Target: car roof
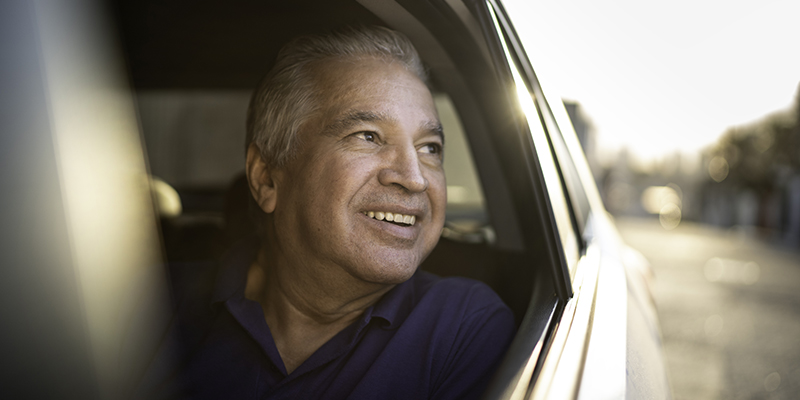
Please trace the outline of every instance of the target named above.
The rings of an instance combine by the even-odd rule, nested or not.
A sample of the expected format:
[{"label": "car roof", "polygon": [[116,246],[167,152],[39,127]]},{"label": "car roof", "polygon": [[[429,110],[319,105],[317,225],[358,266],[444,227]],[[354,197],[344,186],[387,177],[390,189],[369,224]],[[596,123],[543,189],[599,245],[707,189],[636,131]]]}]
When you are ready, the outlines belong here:
[{"label": "car roof", "polygon": [[302,34],[321,33],[347,25],[386,25],[378,17],[356,1],[303,0],[297,1],[252,1],[246,0],[204,1],[117,0],[110,8],[117,25],[132,84],[137,89],[252,89],[270,67],[281,47],[291,39]]}]

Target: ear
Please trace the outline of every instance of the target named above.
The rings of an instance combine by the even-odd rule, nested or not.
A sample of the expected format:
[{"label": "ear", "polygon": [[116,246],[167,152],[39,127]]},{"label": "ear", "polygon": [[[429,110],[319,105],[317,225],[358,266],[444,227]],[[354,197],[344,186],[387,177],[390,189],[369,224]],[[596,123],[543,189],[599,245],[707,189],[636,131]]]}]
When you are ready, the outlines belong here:
[{"label": "ear", "polygon": [[272,213],[275,209],[277,202],[277,188],[274,171],[262,157],[259,147],[252,142],[248,147],[246,159],[246,174],[251,193],[256,202],[265,213]]}]

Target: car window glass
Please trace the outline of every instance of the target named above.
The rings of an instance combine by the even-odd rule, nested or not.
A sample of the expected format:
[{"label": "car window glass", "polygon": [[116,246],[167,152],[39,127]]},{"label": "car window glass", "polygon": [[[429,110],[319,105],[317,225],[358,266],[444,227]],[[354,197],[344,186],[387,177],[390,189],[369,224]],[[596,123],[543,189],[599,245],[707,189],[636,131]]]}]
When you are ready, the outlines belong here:
[{"label": "car window glass", "polygon": [[500,38],[506,58],[511,69],[518,101],[527,121],[541,167],[544,178],[562,246],[571,277],[574,276],[574,272],[579,256],[579,245],[566,199],[559,174],[550,148],[550,144],[539,119],[539,115],[534,96],[528,88],[528,85],[521,72],[516,58],[510,51],[506,36],[497,19],[493,5],[488,3],[495,27]]}]

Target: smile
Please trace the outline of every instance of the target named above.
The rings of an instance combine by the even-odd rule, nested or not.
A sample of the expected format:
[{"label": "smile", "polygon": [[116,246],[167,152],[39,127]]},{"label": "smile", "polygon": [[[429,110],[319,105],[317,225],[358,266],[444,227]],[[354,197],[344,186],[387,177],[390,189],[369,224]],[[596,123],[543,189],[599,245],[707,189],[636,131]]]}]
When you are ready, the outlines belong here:
[{"label": "smile", "polygon": [[416,219],[416,217],[412,215],[405,215],[397,213],[385,212],[364,211],[363,214],[380,221],[392,222],[396,224],[401,225],[414,226]]}]

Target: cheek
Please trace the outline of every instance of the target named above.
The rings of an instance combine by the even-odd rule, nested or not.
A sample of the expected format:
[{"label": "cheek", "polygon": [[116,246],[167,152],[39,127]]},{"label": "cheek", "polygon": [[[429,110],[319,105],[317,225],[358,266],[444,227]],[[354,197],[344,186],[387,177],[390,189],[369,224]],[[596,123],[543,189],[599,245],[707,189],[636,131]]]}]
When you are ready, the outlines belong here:
[{"label": "cheek", "polygon": [[438,172],[433,174],[429,180],[429,197],[431,202],[432,210],[438,214],[434,218],[438,217],[444,220],[444,213],[446,208],[447,202],[446,190],[447,186],[445,176],[443,172]]},{"label": "cheek", "polygon": [[317,189],[311,194],[314,198],[312,202],[320,209],[330,210],[334,209],[340,211],[351,203],[357,195],[361,187],[368,181],[372,165],[364,159],[351,159],[331,157],[324,162],[319,164],[316,169],[305,172],[305,179],[312,183],[310,187]]}]

